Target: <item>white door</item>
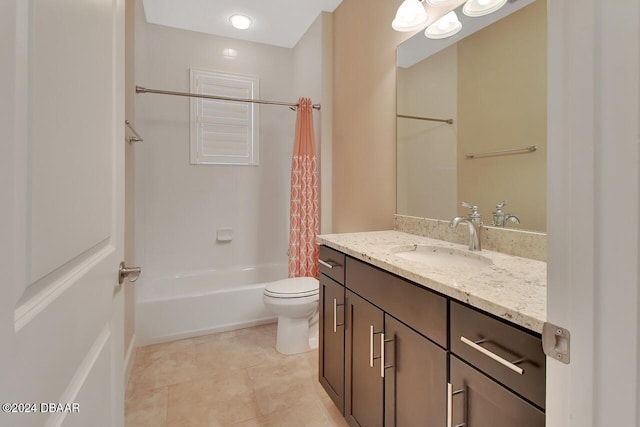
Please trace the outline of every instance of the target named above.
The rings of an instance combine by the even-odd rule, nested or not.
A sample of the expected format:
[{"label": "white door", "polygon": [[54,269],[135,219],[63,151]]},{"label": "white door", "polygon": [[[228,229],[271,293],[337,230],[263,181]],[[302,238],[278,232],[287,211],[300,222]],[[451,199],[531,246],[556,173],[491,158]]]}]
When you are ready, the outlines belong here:
[{"label": "white door", "polygon": [[640,262],[640,142],[640,2],[636,0],[605,1],[591,0],[549,0],[549,53],[548,234],[548,321],[570,329],[571,335],[571,363],[566,365],[548,357],[547,370],[547,427],[640,426],[640,356],[640,285],[638,266]]},{"label": "white door", "polygon": [[117,279],[118,266],[123,257],[124,111],[124,0],[2,0],[0,8],[0,246],[0,401],[3,405],[0,415],[0,426],[123,426],[123,293]]}]

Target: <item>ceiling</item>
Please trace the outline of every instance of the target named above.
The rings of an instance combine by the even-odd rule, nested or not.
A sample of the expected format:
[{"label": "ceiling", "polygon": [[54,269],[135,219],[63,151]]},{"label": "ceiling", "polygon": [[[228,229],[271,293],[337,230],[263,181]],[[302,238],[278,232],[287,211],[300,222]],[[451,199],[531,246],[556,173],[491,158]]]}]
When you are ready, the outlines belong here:
[{"label": "ceiling", "polygon": [[[294,47],[298,41],[322,11],[333,12],[342,0],[179,0],[143,0],[146,22],[232,38],[290,48]],[[250,17],[254,23],[248,30],[238,30],[231,26],[227,18],[234,14],[242,14]]]}]

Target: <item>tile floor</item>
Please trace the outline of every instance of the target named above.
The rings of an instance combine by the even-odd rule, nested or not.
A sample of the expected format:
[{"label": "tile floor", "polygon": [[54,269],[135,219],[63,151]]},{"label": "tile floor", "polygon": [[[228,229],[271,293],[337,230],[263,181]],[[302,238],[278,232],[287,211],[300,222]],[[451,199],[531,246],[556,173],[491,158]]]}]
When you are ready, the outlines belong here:
[{"label": "tile floor", "polygon": [[227,427],[277,427],[328,426],[345,427],[346,423],[318,382],[318,352],[314,351],[300,355],[286,356],[275,352],[276,324],[255,327],[138,348],[125,398],[126,427]]}]

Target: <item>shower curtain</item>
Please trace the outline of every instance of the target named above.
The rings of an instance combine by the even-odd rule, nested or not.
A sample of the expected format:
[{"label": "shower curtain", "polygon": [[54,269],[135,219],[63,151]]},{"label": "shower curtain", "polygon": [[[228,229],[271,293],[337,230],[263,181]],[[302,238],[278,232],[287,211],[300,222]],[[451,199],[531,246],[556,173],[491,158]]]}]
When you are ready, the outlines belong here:
[{"label": "shower curtain", "polygon": [[319,212],[317,160],[315,150],[312,109],[311,99],[307,98],[300,98],[298,107],[291,175],[290,221],[289,256],[289,277],[319,277],[318,255],[318,246],[316,242],[316,237],[319,232]]}]

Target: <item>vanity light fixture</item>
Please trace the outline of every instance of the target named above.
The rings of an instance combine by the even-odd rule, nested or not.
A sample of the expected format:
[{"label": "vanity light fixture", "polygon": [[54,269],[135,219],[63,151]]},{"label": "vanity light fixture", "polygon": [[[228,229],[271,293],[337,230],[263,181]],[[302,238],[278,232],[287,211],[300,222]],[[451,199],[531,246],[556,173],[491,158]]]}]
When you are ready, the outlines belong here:
[{"label": "vanity light fixture", "polygon": [[397,31],[402,32],[408,32],[418,30],[424,27],[428,19],[428,17],[424,6],[420,0],[404,0],[398,9],[395,18],[392,23],[392,28]]},{"label": "vanity light fixture", "polygon": [[441,39],[453,36],[461,30],[462,26],[461,22],[459,20],[455,11],[451,11],[432,24],[428,26],[424,33],[427,38],[434,39]]},{"label": "vanity light fixture", "polygon": [[452,5],[456,3],[459,3],[459,0],[426,0],[426,3],[432,6],[437,7],[444,7]]},{"label": "vanity light fixture", "polygon": [[248,29],[252,23],[252,20],[248,17],[244,15],[238,14],[237,14],[230,16],[229,21],[234,28],[242,30]]},{"label": "vanity light fixture", "polygon": [[506,4],[507,0],[468,0],[465,4],[462,9],[464,14],[470,17],[477,17],[487,15],[496,11],[503,7]]}]

